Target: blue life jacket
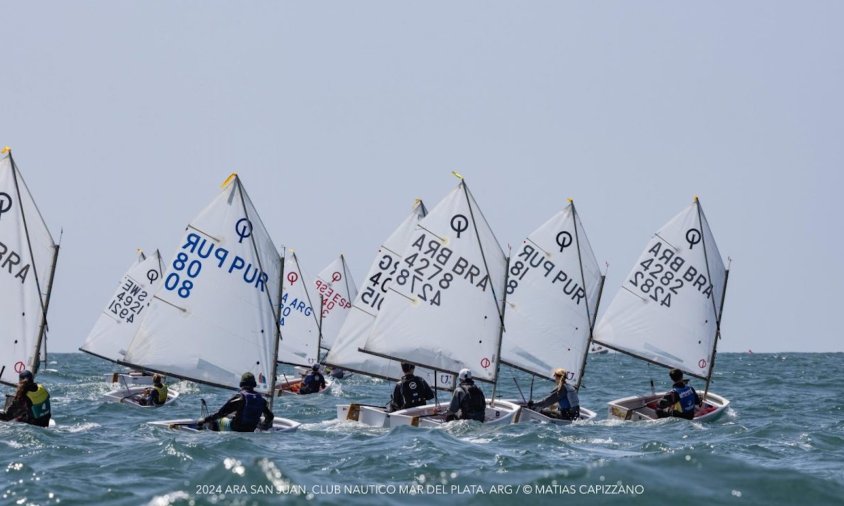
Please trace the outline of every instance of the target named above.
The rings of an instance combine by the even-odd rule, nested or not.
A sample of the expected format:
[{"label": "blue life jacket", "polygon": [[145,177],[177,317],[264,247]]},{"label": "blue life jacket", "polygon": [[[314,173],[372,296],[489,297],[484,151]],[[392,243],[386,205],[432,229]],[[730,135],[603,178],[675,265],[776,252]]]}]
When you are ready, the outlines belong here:
[{"label": "blue life jacket", "polygon": [[324,379],[320,373],[313,371],[305,376],[302,382],[302,385],[299,390],[299,394],[307,394],[319,392],[321,384],[320,377]]},{"label": "blue life jacket", "polygon": [[[685,414],[694,413],[696,402],[696,396],[694,391],[688,384],[681,387],[674,386],[673,390],[677,396],[679,402],[675,404],[674,411],[681,411]],[[679,408],[678,410],[677,404],[679,404]]]},{"label": "blue life jacket", "polygon": [[243,390],[240,393],[244,401],[242,407],[235,416],[236,425],[235,430],[242,431],[254,431],[258,424],[267,402],[261,395],[254,392],[250,392]]},{"label": "blue life jacket", "polygon": [[579,407],[579,400],[576,389],[565,383],[562,387],[562,391],[559,392],[558,408],[561,413]]}]

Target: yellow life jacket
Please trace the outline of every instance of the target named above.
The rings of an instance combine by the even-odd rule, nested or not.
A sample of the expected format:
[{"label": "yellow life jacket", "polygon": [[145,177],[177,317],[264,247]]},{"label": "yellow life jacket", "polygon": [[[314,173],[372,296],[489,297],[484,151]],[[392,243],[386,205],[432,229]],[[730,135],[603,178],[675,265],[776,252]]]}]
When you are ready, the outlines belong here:
[{"label": "yellow life jacket", "polygon": [[162,386],[153,385],[153,389],[157,392],[158,398],[158,404],[161,405],[165,403],[167,399],[168,393],[168,389],[166,385],[162,384]]},{"label": "yellow life jacket", "polygon": [[31,410],[32,412],[32,417],[37,419],[49,415],[51,411],[50,401],[50,397],[48,392],[42,385],[38,384],[37,386],[37,390],[33,392],[27,392],[26,394],[32,404]]}]

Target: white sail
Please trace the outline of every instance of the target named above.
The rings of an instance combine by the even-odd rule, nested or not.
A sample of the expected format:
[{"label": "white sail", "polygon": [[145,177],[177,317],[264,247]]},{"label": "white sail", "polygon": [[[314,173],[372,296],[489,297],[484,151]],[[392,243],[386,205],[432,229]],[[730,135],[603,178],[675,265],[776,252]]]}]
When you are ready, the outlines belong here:
[{"label": "white sail", "polygon": [[284,276],[279,311],[280,311],[279,322],[281,337],[277,361],[284,363],[303,366],[310,366],[317,362],[319,357],[319,307],[318,303],[319,299],[314,293],[310,278],[306,278],[296,255],[292,250],[288,250],[284,262]]},{"label": "white sail", "polygon": [[594,340],[603,345],[667,367],[680,369],[692,375],[705,378],[709,375],[726,280],[726,269],[697,198],[694,203],[672,219],[653,236],[595,329]]},{"label": "white sail", "polygon": [[162,263],[160,254],[157,249],[149,258],[141,253],[140,258],[128,270],[121,279],[114,294],[106,305],[80,350],[114,362],[123,360],[129,343],[134,336],[158,286],[162,284]]},{"label": "white sail", "polygon": [[501,349],[502,362],[537,375],[550,378],[553,368],[565,368],[568,373],[568,380],[574,384],[579,385],[601,290],[602,274],[574,205],[570,204],[528,236],[519,249],[510,257],[505,316],[505,331]]},{"label": "white sail", "polygon": [[165,267],[167,273],[126,353],[126,365],[162,372],[169,375],[224,387],[237,388],[242,373],[252,371],[258,383],[256,391],[268,393],[274,381],[278,338],[277,307],[280,293],[281,259],[257,212],[237,176],[233,175],[225,182],[222,192],[189,224],[173,258]]},{"label": "white sail", "polygon": [[322,334],[321,341],[321,346],[326,349],[331,349],[342,326],[352,307],[352,301],[357,297],[357,288],[346,263],[344,256],[339,257],[320,272],[315,280],[314,285],[321,302],[315,302],[317,306],[322,308],[321,325]]},{"label": "white sail", "polygon": [[421,221],[411,235],[409,242],[383,305],[364,347],[365,352],[410,362],[444,372],[456,374],[463,368],[471,369],[476,379],[495,382],[501,333],[504,288],[507,263],[503,251],[463,181]]},{"label": "white sail", "polygon": [[0,330],[0,382],[12,385],[18,384],[18,374],[25,369],[37,372],[39,365],[39,356],[45,338],[47,326],[46,317],[58,249],[8,149],[4,149],[0,157]]},{"label": "white sail", "polygon": [[[409,244],[409,238],[419,222],[427,212],[421,200],[417,200],[411,212],[381,246],[366,276],[364,285],[358,294],[334,344],[324,360],[326,364],[356,372],[385,379],[398,380],[403,376],[399,362],[379,356],[361,352],[359,349],[363,347],[376,319],[401,260],[401,256]],[[434,371],[419,367],[413,373],[423,378],[432,386],[451,388],[452,378],[451,374],[442,374],[435,380]]]}]

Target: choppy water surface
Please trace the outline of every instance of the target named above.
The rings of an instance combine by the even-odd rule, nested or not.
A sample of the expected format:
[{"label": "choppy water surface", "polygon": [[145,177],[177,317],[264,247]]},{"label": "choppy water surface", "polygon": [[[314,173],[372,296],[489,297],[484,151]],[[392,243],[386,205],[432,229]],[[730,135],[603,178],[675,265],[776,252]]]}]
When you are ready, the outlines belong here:
[{"label": "choppy water surface", "polygon": [[[640,423],[606,421],[606,401],[623,396],[648,392],[652,378],[660,391],[669,388],[668,371],[616,354],[590,357],[580,403],[599,412],[598,421],[567,426],[523,424],[494,428],[461,421],[440,429],[376,429],[334,420],[336,404],[353,401],[382,404],[387,401],[392,384],[357,375],[341,381],[330,394],[278,398],[274,412],[305,423],[296,433],[282,435],[201,433],[194,434],[151,428],[145,421],[198,416],[201,397],[215,410],[232,394],[227,391],[179,382],[183,396],[173,405],[152,411],[99,401],[108,388],[101,373],[113,371],[110,364],[82,354],[53,354],[37,380],[50,388],[57,429],[44,429],[0,422],[0,504],[268,504],[282,501],[327,504],[419,503],[526,504],[572,501],[593,504],[650,504],[664,502],[683,504],[842,504],[844,493],[844,354],[720,354],[712,390],[732,400],[731,409],[717,421],[700,423],[677,420]],[[518,398],[514,375],[526,396],[531,384],[528,376],[505,367],[498,390],[505,397]],[[534,383],[534,399],[545,395],[551,382]]]}]

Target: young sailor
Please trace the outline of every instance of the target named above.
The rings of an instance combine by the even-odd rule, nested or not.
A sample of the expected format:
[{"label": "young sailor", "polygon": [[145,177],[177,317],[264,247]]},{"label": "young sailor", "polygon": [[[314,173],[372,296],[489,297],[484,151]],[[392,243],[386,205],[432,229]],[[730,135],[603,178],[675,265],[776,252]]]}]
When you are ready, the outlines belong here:
[{"label": "young sailor", "polygon": [[[535,403],[532,401],[528,402],[528,408],[536,411],[540,411],[543,415],[564,420],[575,420],[579,418],[580,414],[579,399],[577,390],[566,382],[567,370],[560,368],[554,370],[553,377],[556,382],[555,386],[551,393],[543,399]],[[556,409],[550,408],[556,404]]]},{"label": "young sailor", "polygon": [[325,379],[320,370],[320,364],[313,364],[311,371],[303,378],[302,385],[299,390],[299,394],[308,394],[317,393],[326,387]]},{"label": "young sailor", "polygon": [[139,404],[147,406],[160,406],[165,404],[168,396],[168,387],[163,383],[163,379],[161,375],[157,373],[153,375],[153,384],[151,388],[144,389],[146,397],[139,398]]},{"label": "young sailor", "polygon": [[25,370],[19,374],[19,385],[11,403],[5,412],[0,412],[0,421],[15,421],[43,427],[48,427],[51,417],[50,395],[47,390],[41,385],[34,382],[34,375],[29,370]]},{"label": "young sailor", "polygon": [[401,363],[401,367],[404,374],[394,387],[391,399],[387,406],[387,411],[391,412],[407,408],[426,405],[426,401],[434,398],[434,392],[423,378],[414,375],[415,365],[408,363]]},{"label": "young sailor", "polygon": [[659,401],[657,412],[658,418],[671,417],[676,417],[693,420],[696,406],[702,405],[702,401],[694,389],[688,385],[688,380],[684,380],[682,371],[678,369],[671,369],[669,373],[670,378],[674,383],[671,390]]},{"label": "young sailor", "polygon": [[486,399],[480,388],[476,386],[473,380],[471,371],[465,367],[459,373],[458,377],[459,385],[454,391],[453,397],[446,415],[445,421],[450,421],[458,419],[465,420],[473,420],[484,422],[485,418]]},{"label": "young sailor", "polygon": [[[251,432],[258,428],[262,414],[264,419],[259,428],[266,430],[272,426],[274,415],[269,408],[266,400],[259,394],[253,391],[257,385],[254,375],[248,371],[242,375],[240,383],[241,391],[226,402],[219,411],[198,421],[200,426],[215,431],[228,431]],[[235,413],[231,419],[226,417],[231,413]]]}]

